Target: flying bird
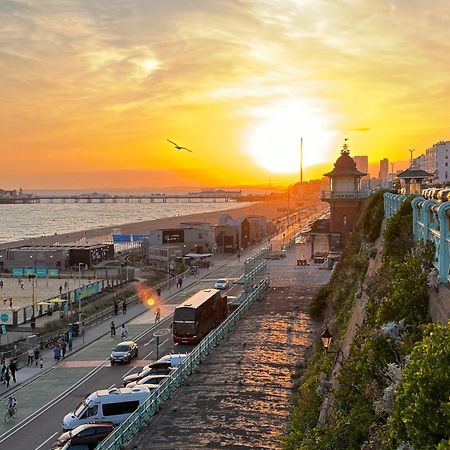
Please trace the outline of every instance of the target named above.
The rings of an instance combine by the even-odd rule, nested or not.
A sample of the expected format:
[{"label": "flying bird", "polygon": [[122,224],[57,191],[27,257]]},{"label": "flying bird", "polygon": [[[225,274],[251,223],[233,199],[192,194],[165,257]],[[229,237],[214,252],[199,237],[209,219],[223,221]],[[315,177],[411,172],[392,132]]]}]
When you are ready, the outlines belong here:
[{"label": "flying bird", "polygon": [[185,147],[179,145],[172,141],[168,139],[166,140],[175,146],[174,147],[178,150],[185,150],[189,152],[191,152],[193,151]]}]

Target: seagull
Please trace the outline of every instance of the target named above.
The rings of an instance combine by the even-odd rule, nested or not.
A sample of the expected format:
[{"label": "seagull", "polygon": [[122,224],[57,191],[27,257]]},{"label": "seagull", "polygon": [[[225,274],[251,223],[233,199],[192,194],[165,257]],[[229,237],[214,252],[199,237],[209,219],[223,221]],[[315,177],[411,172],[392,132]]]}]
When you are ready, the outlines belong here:
[{"label": "seagull", "polygon": [[193,151],[185,147],[181,146],[180,146],[174,142],[168,139],[166,140],[175,146],[174,147],[178,150],[185,150],[189,152],[191,152]]}]

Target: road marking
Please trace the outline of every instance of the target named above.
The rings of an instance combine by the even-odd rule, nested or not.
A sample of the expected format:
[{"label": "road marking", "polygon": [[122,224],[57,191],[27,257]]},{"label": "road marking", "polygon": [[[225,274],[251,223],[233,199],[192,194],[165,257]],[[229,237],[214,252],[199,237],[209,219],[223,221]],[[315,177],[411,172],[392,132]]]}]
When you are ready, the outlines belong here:
[{"label": "road marking", "polygon": [[151,340],[144,344],[144,347],[147,346],[154,341],[154,338],[151,339]]},{"label": "road marking", "polygon": [[48,442],[58,434],[58,432],[53,433],[50,437],[37,447],[36,446],[35,450],[39,450],[41,448]]},{"label": "road marking", "polygon": [[150,351],[150,353],[148,353],[145,357],[146,360],[153,352],[153,351],[154,350]]},{"label": "road marking", "polygon": [[123,375],[123,378],[130,374],[135,368],[136,367],[133,367]]}]

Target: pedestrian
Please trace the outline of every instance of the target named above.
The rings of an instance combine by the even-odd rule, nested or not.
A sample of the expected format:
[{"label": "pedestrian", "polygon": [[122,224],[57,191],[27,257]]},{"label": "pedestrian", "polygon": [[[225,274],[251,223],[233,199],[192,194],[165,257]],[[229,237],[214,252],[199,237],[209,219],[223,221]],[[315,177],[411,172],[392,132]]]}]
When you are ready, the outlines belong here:
[{"label": "pedestrian", "polygon": [[13,299],[11,296],[9,299],[9,306],[12,310],[13,306]]},{"label": "pedestrian", "polygon": [[183,283],[183,279],[181,276],[179,280],[180,286],[181,289]]},{"label": "pedestrian", "polygon": [[60,295],[62,295],[63,289],[62,285],[60,285],[59,288]]},{"label": "pedestrian", "polygon": [[5,383],[5,376],[4,376],[7,369],[6,362],[4,361],[2,365],[0,376],[0,379],[1,383]]},{"label": "pedestrian", "polygon": [[116,335],[116,331],[114,321],[111,321],[111,326],[110,324],[111,332],[111,337],[115,336]]},{"label": "pedestrian", "polygon": [[68,283],[66,280],[64,283],[64,290],[67,291],[68,289]]},{"label": "pedestrian", "polygon": [[56,344],[53,351],[54,353],[54,358],[56,362],[57,363],[58,363],[61,357],[61,347],[57,344]]},{"label": "pedestrian", "polygon": [[2,279],[1,281],[0,279],[0,289],[3,289],[3,284],[4,284]]},{"label": "pedestrian", "polygon": [[18,278],[18,284],[20,285],[22,280],[20,279],[22,278]]},{"label": "pedestrian", "polygon": [[13,359],[10,364],[9,367],[9,371],[10,369],[11,376],[14,382],[15,384],[16,382],[16,376],[15,376],[17,369],[17,364],[15,359]]},{"label": "pedestrian", "polygon": [[126,314],[127,312],[127,306],[126,299],[124,299],[122,305],[122,310],[123,314]]},{"label": "pedestrian", "polygon": [[119,307],[118,303],[117,302],[115,298],[114,301],[114,315],[118,315]]},{"label": "pedestrian", "polygon": [[4,379],[6,384],[6,388],[9,388],[10,383],[11,375],[10,371],[8,367],[6,367],[6,369],[4,373]]},{"label": "pedestrian", "polygon": [[67,348],[67,343],[63,336],[59,341],[59,345],[61,349],[62,357],[63,358],[65,357]]},{"label": "pedestrian", "polygon": [[42,370],[43,366],[43,359],[41,356],[39,362],[40,360],[40,367]]},{"label": "pedestrian", "polygon": [[24,290],[24,285],[22,281],[20,284],[21,289]]},{"label": "pedestrian", "polygon": [[32,365],[33,361],[34,353],[32,347],[29,347],[28,351],[27,355],[28,353],[28,358],[27,365]]},{"label": "pedestrian", "polygon": [[4,308],[6,308],[7,304],[7,297],[5,293],[3,293],[3,300]]},{"label": "pedestrian", "polygon": [[38,363],[38,362],[40,355],[39,347],[35,347],[34,352],[34,356],[35,364],[37,367]]},{"label": "pedestrian", "polygon": [[242,254],[238,253],[237,258],[238,258],[238,262],[240,262],[241,255]]},{"label": "pedestrian", "polygon": [[121,326],[121,338],[123,338],[123,339],[128,337],[128,332],[125,324],[124,322]]}]

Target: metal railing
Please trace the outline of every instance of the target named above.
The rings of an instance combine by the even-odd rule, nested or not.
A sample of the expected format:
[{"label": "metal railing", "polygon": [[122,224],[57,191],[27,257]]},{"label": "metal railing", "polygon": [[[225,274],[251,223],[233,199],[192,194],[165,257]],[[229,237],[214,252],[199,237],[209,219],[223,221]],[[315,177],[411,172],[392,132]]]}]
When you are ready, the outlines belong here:
[{"label": "metal railing", "polygon": [[323,190],[321,193],[321,198],[323,199],[354,198],[366,198],[370,196],[371,191],[369,190],[342,191],[329,191]]},{"label": "metal railing", "polygon": [[178,388],[215,346],[234,328],[236,323],[241,318],[254,302],[262,297],[268,289],[270,280],[266,276],[260,283],[251,293],[241,293],[245,298],[240,305],[219,327],[212,331],[203,339],[180,365],[174,373],[157,388],[153,390],[147,400],[103,441],[96,448],[96,450],[119,450],[136,436],[141,429],[145,426],[150,419],[170,397],[174,391]]}]

